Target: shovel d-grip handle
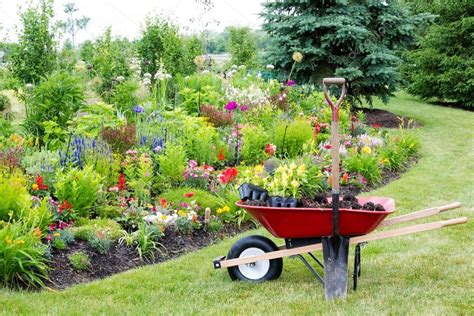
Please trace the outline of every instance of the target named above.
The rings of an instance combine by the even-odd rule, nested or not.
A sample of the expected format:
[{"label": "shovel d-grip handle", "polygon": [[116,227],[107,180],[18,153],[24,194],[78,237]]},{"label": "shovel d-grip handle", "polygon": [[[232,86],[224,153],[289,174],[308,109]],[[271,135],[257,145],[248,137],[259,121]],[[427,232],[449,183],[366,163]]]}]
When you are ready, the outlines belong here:
[{"label": "shovel d-grip handle", "polygon": [[[323,81],[323,89],[325,98],[327,102],[331,107],[332,113],[332,120],[335,121],[339,121],[339,107],[346,94],[346,80],[343,78],[324,78]],[[331,99],[329,95],[328,89],[328,85],[342,85],[342,89],[341,94],[339,98],[335,104],[334,103]]]}]

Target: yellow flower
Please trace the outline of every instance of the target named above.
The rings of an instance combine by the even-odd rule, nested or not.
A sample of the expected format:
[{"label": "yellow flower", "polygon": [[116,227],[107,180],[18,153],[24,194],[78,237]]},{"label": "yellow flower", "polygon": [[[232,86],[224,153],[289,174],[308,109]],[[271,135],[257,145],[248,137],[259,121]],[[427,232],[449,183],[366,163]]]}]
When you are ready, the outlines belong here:
[{"label": "yellow flower", "polygon": [[38,186],[36,183],[32,185],[32,190],[38,190]]},{"label": "yellow flower", "polygon": [[227,205],[221,208],[217,209],[217,214],[225,213],[230,211],[230,209]]},{"label": "yellow flower", "polygon": [[57,232],[56,232],[52,235],[55,237],[60,237],[60,234]]},{"label": "yellow flower", "polygon": [[389,162],[390,161],[386,158],[383,159],[379,162],[384,165],[385,164]]},{"label": "yellow flower", "polygon": [[225,205],[223,208],[223,211],[226,212],[230,211],[230,210],[229,206]]},{"label": "yellow flower", "polygon": [[4,239],[7,245],[9,245],[13,242],[12,241],[7,235]]},{"label": "yellow flower", "polygon": [[15,243],[17,245],[23,245],[25,243],[24,240],[20,239],[21,240],[16,240]]},{"label": "yellow flower", "polygon": [[9,139],[13,142],[17,144],[17,145],[21,145],[23,142],[23,137],[17,134],[12,134]]},{"label": "yellow flower", "polygon": [[301,53],[297,51],[293,53],[292,57],[294,61],[299,63],[300,62],[302,61],[303,57],[302,53]]},{"label": "yellow flower", "polygon": [[362,153],[366,154],[370,154],[372,151],[372,149],[368,146],[364,146],[361,151],[362,151]]},{"label": "yellow flower", "polygon": [[184,210],[179,210],[178,212],[178,216],[183,217],[185,217],[187,214],[188,213]]},{"label": "yellow flower", "polygon": [[298,188],[300,184],[299,183],[298,181],[294,180],[292,181],[291,182],[291,186],[294,188]]},{"label": "yellow flower", "polygon": [[163,216],[162,214],[160,218],[163,222],[164,221],[167,219],[167,215],[163,214]]},{"label": "yellow flower", "polygon": [[256,165],[254,169],[255,173],[257,173],[258,174],[263,172],[264,170],[264,166],[262,165],[257,165],[257,167]]},{"label": "yellow flower", "polygon": [[289,170],[293,170],[296,169],[297,165],[293,162],[292,162],[289,167],[291,169]]},{"label": "yellow flower", "polygon": [[305,166],[306,165],[302,164],[298,167],[297,174],[298,176],[302,176],[304,174],[305,170]]},{"label": "yellow flower", "polygon": [[42,233],[41,229],[37,227],[37,228],[34,229],[33,234],[35,236],[38,238],[41,238],[42,237]]}]

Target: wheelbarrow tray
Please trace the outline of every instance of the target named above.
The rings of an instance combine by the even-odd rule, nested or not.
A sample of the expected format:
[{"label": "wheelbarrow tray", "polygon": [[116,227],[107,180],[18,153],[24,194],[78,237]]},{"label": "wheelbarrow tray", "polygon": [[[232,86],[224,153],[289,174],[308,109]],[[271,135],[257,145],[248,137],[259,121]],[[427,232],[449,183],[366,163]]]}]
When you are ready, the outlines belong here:
[{"label": "wheelbarrow tray", "polygon": [[[331,236],[332,232],[332,209],[328,208],[297,208],[250,206],[239,202],[236,205],[246,210],[274,236],[278,238],[305,238]],[[358,203],[362,205],[368,202],[372,202],[375,204],[381,204],[385,209],[385,211],[373,211],[361,209],[357,210],[341,208],[339,212],[339,231],[342,236],[356,236],[368,234],[374,230],[387,216],[395,211],[395,202],[392,198],[378,197],[358,197]]]}]

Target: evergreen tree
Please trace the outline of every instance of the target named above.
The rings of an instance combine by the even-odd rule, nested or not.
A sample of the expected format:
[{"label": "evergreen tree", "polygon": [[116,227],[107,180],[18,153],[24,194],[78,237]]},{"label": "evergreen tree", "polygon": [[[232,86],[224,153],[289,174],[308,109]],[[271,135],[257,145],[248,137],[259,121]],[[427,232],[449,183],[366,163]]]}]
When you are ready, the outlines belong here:
[{"label": "evergreen tree", "polygon": [[426,98],[436,98],[442,101],[455,101],[466,107],[474,107],[474,23],[474,0],[449,0],[423,1],[410,1],[418,11],[428,11],[438,15],[436,23],[429,28],[420,43],[419,48],[406,54],[408,62],[402,67],[403,73],[408,82],[407,89],[410,93]]},{"label": "evergreen tree", "polygon": [[356,101],[361,101],[362,96],[370,102],[373,96],[379,96],[385,103],[401,82],[398,68],[401,62],[398,51],[415,42],[415,27],[430,18],[429,14],[412,15],[396,1],[318,0],[274,0],[263,4],[264,8],[262,15],[265,20],[263,27],[269,34],[273,42],[268,51],[267,61],[275,65],[275,69],[288,72],[293,64],[292,55],[296,50],[304,55],[303,62],[297,64],[293,72],[293,77],[299,82],[307,82],[320,83],[323,77],[332,76],[344,77],[348,82],[348,93]]}]

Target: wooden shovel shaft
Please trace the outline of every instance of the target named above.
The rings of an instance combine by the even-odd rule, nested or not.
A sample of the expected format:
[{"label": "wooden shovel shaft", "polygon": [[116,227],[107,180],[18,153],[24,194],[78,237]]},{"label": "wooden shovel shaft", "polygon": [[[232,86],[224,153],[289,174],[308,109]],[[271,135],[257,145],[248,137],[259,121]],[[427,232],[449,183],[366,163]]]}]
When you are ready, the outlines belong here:
[{"label": "wooden shovel shaft", "polygon": [[457,202],[452,203],[443,206],[431,208],[395,217],[387,219],[380,223],[378,227],[385,227],[393,225],[418,219],[435,215],[445,211],[461,207],[461,203]]},{"label": "wooden shovel shaft", "polygon": [[[424,224],[415,225],[392,230],[355,237],[350,239],[350,244],[355,244],[363,242],[371,241],[394,237],[415,233],[429,231],[453,225],[463,224],[468,221],[467,217],[462,217],[449,220],[432,222]],[[268,260],[306,253],[322,250],[322,244],[315,244],[306,246],[288,249],[283,249],[266,253],[262,255],[224,260],[219,263],[221,268],[229,267],[256,262],[263,260]]]},{"label": "wooden shovel shaft", "polygon": [[332,167],[332,181],[331,185],[333,193],[339,193],[339,167],[340,163],[339,150],[339,121],[332,121],[331,141]]}]

